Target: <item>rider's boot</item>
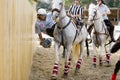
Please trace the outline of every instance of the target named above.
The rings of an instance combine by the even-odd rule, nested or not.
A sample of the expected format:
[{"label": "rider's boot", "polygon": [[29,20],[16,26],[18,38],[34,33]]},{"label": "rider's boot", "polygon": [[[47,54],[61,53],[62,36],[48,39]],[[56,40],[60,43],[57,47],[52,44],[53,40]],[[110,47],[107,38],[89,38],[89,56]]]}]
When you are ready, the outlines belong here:
[{"label": "rider's boot", "polygon": [[112,42],[115,42],[115,40],[113,36],[113,31],[110,32],[110,37]]}]

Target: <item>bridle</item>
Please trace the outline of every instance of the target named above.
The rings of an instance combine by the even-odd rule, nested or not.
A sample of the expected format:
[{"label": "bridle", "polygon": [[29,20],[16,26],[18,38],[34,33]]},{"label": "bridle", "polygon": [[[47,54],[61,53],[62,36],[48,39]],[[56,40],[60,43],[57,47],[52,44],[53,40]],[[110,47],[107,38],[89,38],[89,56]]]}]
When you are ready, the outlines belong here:
[{"label": "bridle", "polygon": [[[52,13],[55,11],[59,13],[59,15],[63,7],[63,3],[62,2],[58,4],[61,5],[61,8],[59,9],[56,8],[52,9]],[[71,18],[66,25],[62,27],[62,29],[65,29],[71,22]],[[60,20],[64,19],[66,16],[64,16],[60,18]],[[57,28],[61,29],[60,27]]]},{"label": "bridle", "polygon": [[[59,9],[56,8],[52,9],[52,13],[55,11],[60,14],[61,11],[63,7],[63,3],[62,2],[58,4],[61,5],[61,8]],[[61,20],[65,18],[67,16],[64,16],[59,19],[60,20],[61,18]]]},{"label": "bridle", "polygon": [[59,13],[60,13],[60,10],[56,8],[54,8],[53,10],[52,8],[52,13],[55,11]]},{"label": "bridle", "polygon": [[96,8],[94,14],[96,15],[91,16],[93,15],[88,15],[93,17],[93,20],[90,21],[95,21],[100,19],[100,16],[99,18],[95,18],[97,15],[97,10]]}]

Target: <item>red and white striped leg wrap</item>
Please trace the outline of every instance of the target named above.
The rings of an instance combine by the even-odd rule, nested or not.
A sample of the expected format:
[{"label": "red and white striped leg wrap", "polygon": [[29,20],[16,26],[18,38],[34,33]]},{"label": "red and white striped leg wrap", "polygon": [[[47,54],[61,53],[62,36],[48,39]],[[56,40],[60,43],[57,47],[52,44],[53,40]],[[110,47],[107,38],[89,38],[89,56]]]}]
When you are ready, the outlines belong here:
[{"label": "red and white striped leg wrap", "polygon": [[102,65],[103,64],[102,59],[102,57],[99,57],[99,64]]},{"label": "red and white striped leg wrap", "polygon": [[70,68],[71,64],[71,59],[70,57],[68,64],[68,68]]},{"label": "red and white striped leg wrap", "polygon": [[96,56],[94,56],[93,59],[93,65],[97,66],[96,65]]},{"label": "red and white striped leg wrap", "polygon": [[68,65],[66,65],[64,71],[64,75],[68,75],[68,69],[69,71]]},{"label": "red and white striped leg wrap", "polygon": [[58,74],[58,64],[56,62],[54,65],[53,72],[53,76],[57,76]]},{"label": "red and white striped leg wrap", "polygon": [[79,59],[76,66],[76,69],[80,69],[81,63],[82,63],[82,59]]},{"label": "red and white striped leg wrap", "polygon": [[106,60],[108,64],[110,61],[110,54],[106,54]]}]

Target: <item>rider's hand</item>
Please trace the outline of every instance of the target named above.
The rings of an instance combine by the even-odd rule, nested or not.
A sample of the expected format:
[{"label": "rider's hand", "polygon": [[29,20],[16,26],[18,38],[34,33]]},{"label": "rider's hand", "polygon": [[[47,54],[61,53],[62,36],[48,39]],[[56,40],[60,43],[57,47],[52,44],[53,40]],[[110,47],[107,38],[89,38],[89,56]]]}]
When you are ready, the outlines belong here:
[{"label": "rider's hand", "polygon": [[40,45],[42,45],[43,41],[44,43],[45,38],[42,38],[40,41]]},{"label": "rider's hand", "polygon": [[105,16],[106,14],[107,13],[103,13],[102,16]]}]

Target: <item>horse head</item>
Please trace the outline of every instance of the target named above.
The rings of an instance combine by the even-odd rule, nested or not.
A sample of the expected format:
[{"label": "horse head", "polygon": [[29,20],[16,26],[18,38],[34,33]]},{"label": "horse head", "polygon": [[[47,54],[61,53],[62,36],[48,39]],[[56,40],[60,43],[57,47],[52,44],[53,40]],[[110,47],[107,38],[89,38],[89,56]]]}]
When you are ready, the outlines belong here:
[{"label": "horse head", "polygon": [[95,4],[91,3],[89,6],[88,12],[89,16],[88,18],[88,22],[92,22],[95,18],[97,15],[97,10]]},{"label": "horse head", "polygon": [[57,16],[58,18],[60,14],[63,6],[63,1],[61,0],[53,0],[52,3],[52,9],[53,19],[56,20],[57,18]]}]

